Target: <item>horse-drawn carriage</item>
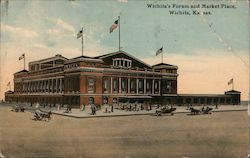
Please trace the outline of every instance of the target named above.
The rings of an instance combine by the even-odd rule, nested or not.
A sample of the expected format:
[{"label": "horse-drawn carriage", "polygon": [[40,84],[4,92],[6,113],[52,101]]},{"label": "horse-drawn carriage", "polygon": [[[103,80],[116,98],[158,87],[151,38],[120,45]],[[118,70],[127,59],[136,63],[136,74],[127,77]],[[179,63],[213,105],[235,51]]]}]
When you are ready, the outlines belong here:
[{"label": "horse-drawn carriage", "polygon": [[52,120],[51,119],[52,112],[50,110],[49,112],[41,111],[40,112],[36,111],[34,115],[34,116],[33,120],[38,121],[46,120],[45,121],[47,120],[48,121]]},{"label": "horse-drawn carriage", "polygon": [[204,114],[212,114],[212,112],[213,108],[207,107],[205,107],[207,108],[203,107],[200,109],[196,109],[192,107],[190,107],[191,114],[195,115]]},{"label": "horse-drawn carriage", "polygon": [[17,105],[13,106],[11,111],[18,112],[24,112],[25,110],[25,108],[21,105]]},{"label": "horse-drawn carriage", "polygon": [[213,108],[208,107],[204,108],[203,106],[202,110],[203,114],[212,114],[212,112]]},{"label": "horse-drawn carriage", "polygon": [[167,106],[163,106],[163,107],[156,109],[156,114],[157,116],[161,116],[163,114],[169,114],[174,115],[174,111],[177,109],[175,108],[171,106],[172,107]]}]

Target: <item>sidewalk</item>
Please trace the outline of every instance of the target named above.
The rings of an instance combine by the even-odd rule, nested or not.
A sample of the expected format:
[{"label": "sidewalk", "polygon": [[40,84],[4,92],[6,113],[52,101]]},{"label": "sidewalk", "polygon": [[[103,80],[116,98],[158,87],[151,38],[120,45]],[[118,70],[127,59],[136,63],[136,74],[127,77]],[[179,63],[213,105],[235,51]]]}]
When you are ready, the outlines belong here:
[{"label": "sidewalk", "polygon": [[[71,113],[65,113],[66,109],[67,108],[62,108],[59,110],[55,107],[50,108],[50,107],[41,108],[42,111],[51,111],[53,114],[58,115],[75,118],[84,118],[103,117],[113,117],[124,116],[143,115],[154,115],[155,113],[156,108],[152,106],[152,110],[148,111],[144,110],[136,111],[130,111],[114,109],[114,112],[106,113],[105,114],[105,109],[103,106],[100,111],[99,109],[96,113],[96,115],[91,115],[91,111],[90,106],[86,106],[84,112],[79,109],[73,109],[72,108]],[[209,106],[213,108],[213,112],[220,112],[239,111],[246,111],[247,113],[248,107],[247,105],[219,105],[217,110],[216,108],[215,110],[215,106]],[[174,114],[189,113],[191,112],[184,106],[174,106],[177,108]],[[25,104],[20,103],[17,105],[21,105],[24,106],[26,110],[32,112],[35,110],[35,106],[30,107],[29,105],[25,105]],[[2,106],[13,108],[11,107],[17,104],[14,103],[0,103],[1,107]],[[201,109],[201,106],[194,106],[194,108]],[[170,115],[168,114],[162,114],[165,115]]]},{"label": "sidewalk", "polygon": [[[124,116],[143,115],[151,115],[155,114],[155,108],[151,108],[153,109],[150,111],[143,110],[137,111],[132,111],[120,110],[114,109],[114,112],[106,113],[104,108],[96,112],[96,115],[91,115],[91,112],[90,107],[87,106],[84,111],[80,111],[79,109],[72,109],[71,113],[65,113],[66,109],[57,110],[53,110],[52,113],[58,115],[66,116],[76,118],[84,118],[103,117],[111,117]],[[220,112],[239,111],[247,111],[248,106],[235,105],[237,106],[227,105],[222,105],[224,106],[219,106],[218,110],[213,107],[213,112]],[[178,107],[177,105],[176,109],[177,108],[174,114],[186,113],[190,113],[190,111],[185,108],[187,107]],[[197,108],[202,108],[200,107],[194,107]]]}]

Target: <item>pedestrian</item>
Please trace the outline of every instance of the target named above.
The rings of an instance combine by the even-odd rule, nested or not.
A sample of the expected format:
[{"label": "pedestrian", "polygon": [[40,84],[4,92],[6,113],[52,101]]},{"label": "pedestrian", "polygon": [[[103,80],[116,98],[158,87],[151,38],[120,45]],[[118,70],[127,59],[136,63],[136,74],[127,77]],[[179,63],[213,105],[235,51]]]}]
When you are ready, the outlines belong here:
[{"label": "pedestrian", "polygon": [[58,111],[62,108],[60,108],[60,104],[57,105],[57,109]]},{"label": "pedestrian", "polygon": [[91,104],[91,114],[94,115],[95,115],[96,111],[95,113],[96,108],[95,110],[95,105],[93,104]]},{"label": "pedestrian", "polygon": [[35,114],[39,119],[43,119],[42,118],[41,114],[42,116],[42,111],[41,111],[39,103],[37,102],[36,106],[35,107],[36,111],[35,109]]},{"label": "pedestrian", "polygon": [[71,114],[71,104],[69,104],[69,108],[68,109]]},{"label": "pedestrian", "polygon": [[93,104],[93,110],[95,116],[96,114],[97,108],[95,104]]},{"label": "pedestrian", "polygon": [[205,107],[203,103],[202,105],[202,109],[200,110],[204,111],[205,109]]},{"label": "pedestrian", "polygon": [[93,109],[93,104],[91,104],[90,107],[91,111],[91,115],[93,115],[94,114]]},{"label": "pedestrian", "polygon": [[85,105],[82,105],[82,109],[80,110],[85,111]]},{"label": "pedestrian", "polygon": [[218,106],[217,103],[215,108],[218,109]]}]

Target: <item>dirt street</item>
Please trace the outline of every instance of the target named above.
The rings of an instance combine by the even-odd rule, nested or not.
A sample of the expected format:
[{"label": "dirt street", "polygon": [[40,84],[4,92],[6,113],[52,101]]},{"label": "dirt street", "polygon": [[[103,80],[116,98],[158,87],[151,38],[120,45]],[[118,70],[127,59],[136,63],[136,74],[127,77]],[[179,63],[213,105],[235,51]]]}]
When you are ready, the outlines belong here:
[{"label": "dirt street", "polygon": [[136,116],[116,117],[96,118],[78,119],[61,116],[52,115],[52,120],[49,122],[31,120],[33,114],[29,112],[19,113],[11,112],[9,107],[0,107],[0,150],[2,154],[8,157],[42,157],[40,158],[51,157],[104,158],[180,158],[184,157],[195,158],[241,158],[247,156],[249,138],[248,125],[248,117],[246,112],[219,112],[208,115],[191,116],[186,114],[177,114],[173,116],[163,116],[159,117],[153,116]]}]

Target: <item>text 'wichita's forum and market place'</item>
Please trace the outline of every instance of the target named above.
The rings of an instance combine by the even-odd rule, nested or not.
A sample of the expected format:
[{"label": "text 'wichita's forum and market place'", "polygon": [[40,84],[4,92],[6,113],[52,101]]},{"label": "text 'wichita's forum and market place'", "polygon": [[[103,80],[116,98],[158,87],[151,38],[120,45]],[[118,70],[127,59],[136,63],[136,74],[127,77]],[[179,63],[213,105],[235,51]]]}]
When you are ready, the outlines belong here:
[{"label": "text 'wichita's forum and market place'", "polygon": [[161,3],[163,4],[158,4],[148,3],[147,6],[147,8],[156,9],[168,9],[170,15],[211,15],[213,14],[213,10],[217,9],[235,9],[237,8],[235,4],[228,4],[224,3],[218,4],[181,4],[167,4]]}]

